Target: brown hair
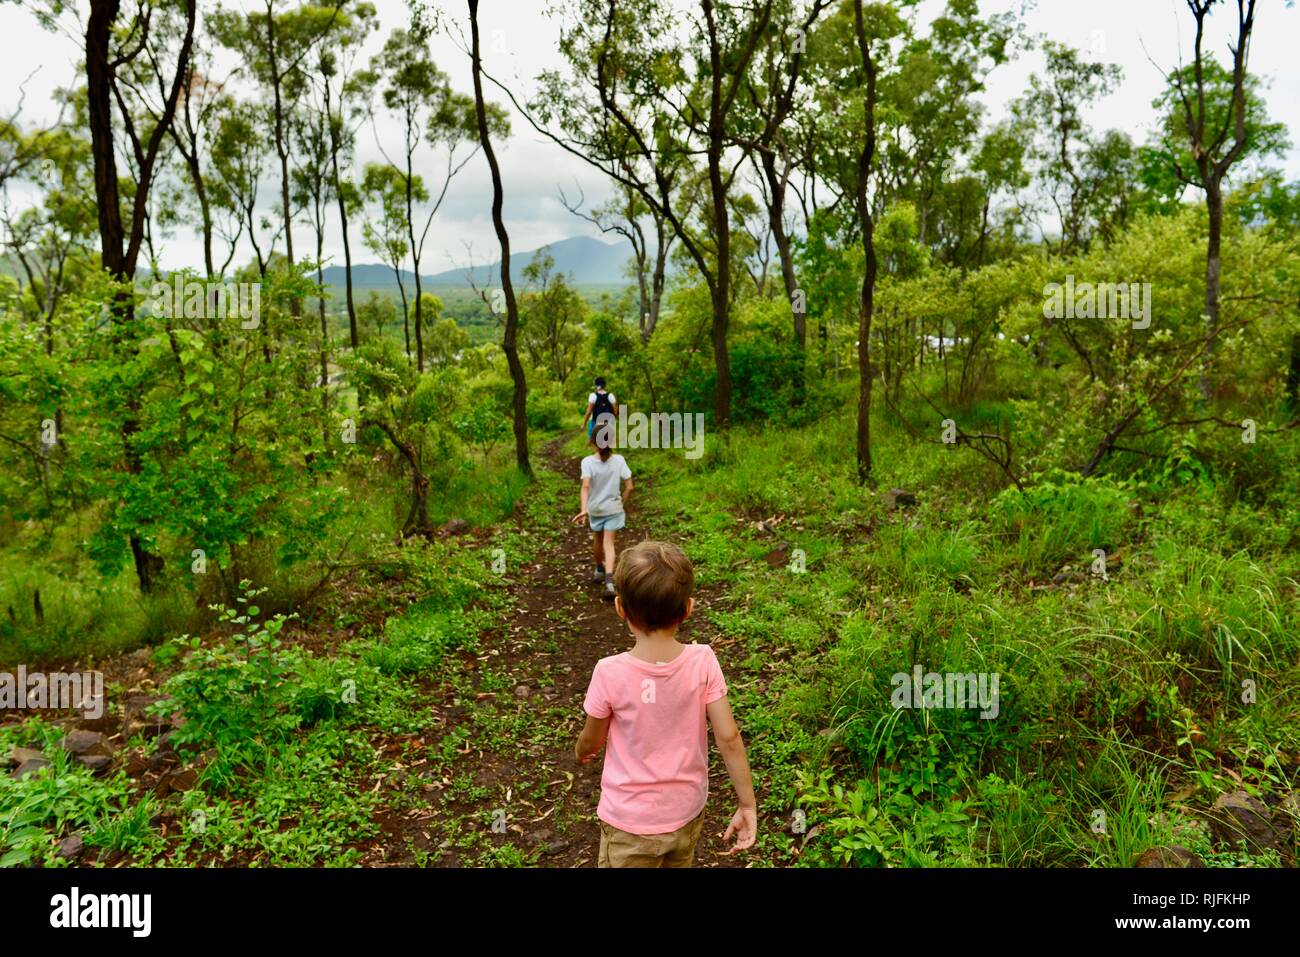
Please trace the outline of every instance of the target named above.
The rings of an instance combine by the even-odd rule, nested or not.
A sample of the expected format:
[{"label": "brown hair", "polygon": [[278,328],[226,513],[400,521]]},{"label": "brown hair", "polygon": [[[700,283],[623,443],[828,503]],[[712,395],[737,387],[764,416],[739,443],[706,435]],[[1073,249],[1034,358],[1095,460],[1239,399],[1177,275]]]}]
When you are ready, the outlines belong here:
[{"label": "brown hair", "polygon": [[615,583],[623,610],[632,624],[647,631],[677,626],[685,618],[694,583],[693,565],[679,547],[669,543],[646,540],[620,553],[616,562]]},{"label": "brown hair", "polygon": [[596,449],[598,454],[602,461],[608,461],[612,453],[615,437],[615,430],[613,418],[604,414],[599,418],[604,420],[595,423],[588,442]]}]

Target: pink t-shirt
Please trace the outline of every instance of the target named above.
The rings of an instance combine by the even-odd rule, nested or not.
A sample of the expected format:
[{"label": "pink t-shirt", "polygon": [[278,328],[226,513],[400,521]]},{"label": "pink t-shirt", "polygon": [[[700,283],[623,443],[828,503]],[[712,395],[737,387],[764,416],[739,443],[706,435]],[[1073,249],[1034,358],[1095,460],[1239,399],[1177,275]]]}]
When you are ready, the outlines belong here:
[{"label": "pink t-shirt", "polygon": [[688,643],[674,660],[666,664],[651,664],[624,653],[604,658],[596,663],[584,703],[585,712],[598,719],[612,716],[606,744],[598,818],[615,827],[634,834],[656,834],[674,831],[691,822],[703,809],[708,795],[708,750],[706,705],[723,697],[727,691],[723,674],[711,646]]}]

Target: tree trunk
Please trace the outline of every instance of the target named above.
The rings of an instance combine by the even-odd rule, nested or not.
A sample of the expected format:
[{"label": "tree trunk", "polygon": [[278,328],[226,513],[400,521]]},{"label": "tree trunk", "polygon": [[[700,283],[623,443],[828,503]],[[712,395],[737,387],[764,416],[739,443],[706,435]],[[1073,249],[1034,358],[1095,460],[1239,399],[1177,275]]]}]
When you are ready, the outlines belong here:
[{"label": "tree trunk", "polygon": [[877,262],[874,247],[874,222],[868,202],[867,186],[873,163],[875,146],[874,111],[876,103],[876,72],[865,30],[862,0],[854,0],[855,29],[866,82],[864,121],[866,139],[858,159],[855,183],[855,196],[865,262],[864,276],[861,288],[858,333],[859,395],[856,444],[858,478],[861,484],[873,484],[870,439],[870,422],[872,381],[870,361],[870,341]]},{"label": "tree trunk", "polygon": [[[338,157],[342,146],[330,110],[329,84],[327,80],[325,87],[326,108],[331,140],[331,154],[333,185],[339,212],[345,263],[345,286],[351,348],[355,350],[359,344],[357,320],[354,299],[346,198],[341,183]],[[342,118],[342,103],[340,103],[340,121]]]},{"label": "tree trunk", "polygon": [[519,359],[517,346],[518,310],[510,274],[510,258],[509,239],[502,216],[503,190],[500,172],[489,134],[482,85],[479,28],[477,18],[478,0],[468,0],[472,40],[472,70],[479,139],[489,166],[493,187],[492,219],[501,248],[501,279],[506,302],[507,316],[503,339],[503,345],[514,386],[513,403],[513,428],[518,469],[531,479],[533,474],[529,461],[526,408],[527,389],[524,371]]},{"label": "tree trunk", "polygon": [[[187,31],[178,55],[176,73],[159,121],[151,133],[145,150],[137,139],[132,143],[141,159],[138,169],[130,238],[126,234],[121,213],[115,157],[112,111],[115,65],[111,60],[111,40],[119,10],[119,0],[91,0],[85,38],[87,90],[87,122],[90,132],[101,247],[101,264],[118,282],[133,283],[137,257],[143,236],[144,218],[152,176],[162,140],[174,120],[182,79],[187,74],[197,8],[193,0],[186,3]],[[134,294],[121,288],[114,295],[112,310],[113,343],[116,348],[135,353]],[[139,429],[140,394],[133,388],[128,393],[120,432],[126,469],[134,477],[144,470],[133,440]],[[141,593],[150,593],[163,564],[161,557],[149,551],[137,530],[128,536]]]},{"label": "tree trunk", "polygon": [[415,294],[415,331],[417,362],[417,372],[424,373],[424,357],[422,327],[422,286],[420,274],[420,256],[414,232],[412,184],[413,174],[411,156],[408,152],[406,178],[406,203],[408,222],[408,231],[414,270]]},{"label": "tree trunk", "polygon": [[1203,398],[1210,399],[1216,390],[1212,368],[1219,325],[1219,304],[1221,284],[1221,244],[1223,209],[1223,202],[1220,182],[1210,177],[1205,185],[1208,221],[1206,268],[1205,308],[1208,343],[1205,351],[1199,385]]}]

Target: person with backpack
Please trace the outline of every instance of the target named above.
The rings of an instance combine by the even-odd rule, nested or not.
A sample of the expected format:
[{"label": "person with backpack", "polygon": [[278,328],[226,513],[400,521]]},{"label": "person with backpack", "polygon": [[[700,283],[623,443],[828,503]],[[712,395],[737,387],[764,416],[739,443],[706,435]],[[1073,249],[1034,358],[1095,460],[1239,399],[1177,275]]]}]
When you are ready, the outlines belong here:
[{"label": "person with backpack", "polygon": [[605,389],[605,379],[599,376],[594,379],[595,391],[589,394],[588,406],[583,421],[583,425],[586,429],[589,441],[591,440],[596,423],[605,415],[617,417],[617,403],[614,395]]}]

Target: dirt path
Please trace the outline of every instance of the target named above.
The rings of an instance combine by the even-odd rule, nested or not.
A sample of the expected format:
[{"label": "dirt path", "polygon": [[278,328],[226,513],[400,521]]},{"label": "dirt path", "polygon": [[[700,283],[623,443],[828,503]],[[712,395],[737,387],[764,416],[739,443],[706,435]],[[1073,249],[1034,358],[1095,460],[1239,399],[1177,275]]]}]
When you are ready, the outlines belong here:
[{"label": "dirt path", "polygon": [[[382,821],[386,835],[367,850],[365,864],[457,866],[486,863],[528,863],[552,867],[595,866],[600,839],[596,812],[602,763],[599,758],[581,767],[571,753],[583,720],[582,702],[593,667],[600,658],[629,649],[633,640],[611,604],[600,601],[600,587],[592,583],[590,531],[569,521],[576,509],[579,461],[563,451],[558,440],[544,449],[543,466],[568,480],[558,499],[554,525],[544,530],[522,526],[546,543],[521,579],[512,585],[513,613],[481,638],[477,650],[448,662],[448,674],[430,689],[434,712],[445,721],[444,735],[459,731],[466,742],[440,777],[415,763],[407,769],[429,782],[420,793],[428,800]],[[734,797],[719,755],[710,754],[710,797],[696,866],[745,866],[745,855],[723,855],[721,839],[734,808]],[[627,529],[618,536],[620,549],[658,532],[643,510],[645,483],[640,480],[629,505]],[[709,642],[708,594],[697,595],[698,613],[682,628],[681,640]],[[524,853],[521,861],[507,845]],[[436,750],[437,740],[421,742]]]}]

